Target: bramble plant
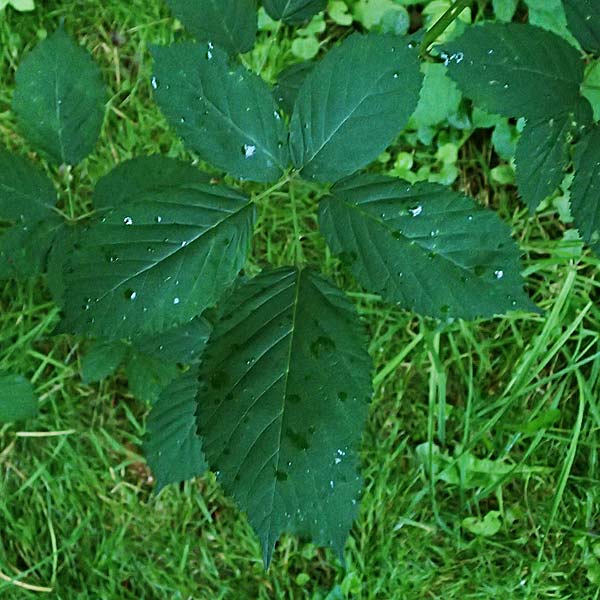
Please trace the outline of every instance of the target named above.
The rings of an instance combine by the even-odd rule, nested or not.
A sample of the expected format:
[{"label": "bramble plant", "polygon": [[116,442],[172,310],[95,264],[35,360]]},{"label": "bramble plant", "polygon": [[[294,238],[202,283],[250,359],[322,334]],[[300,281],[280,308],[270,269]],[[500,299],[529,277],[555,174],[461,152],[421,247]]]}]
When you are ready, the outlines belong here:
[{"label": "bramble plant", "polygon": [[[193,166],[162,156],[137,157],[120,165],[96,184],[93,210],[83,227],[69,203],[59,211],[53,182],[28,160],[0,151],[0,221],[7,225],[0,239],[0,278],[25,277],[45,272],[55,300],[64,310],[60,331],[94,338],[83,360],[83,382],[97,382],[124,366],[133,395],[152,404],[144,449],[159,488],[197,476],[210,468],[247,516],[261,541],[267,566],[281,532],[294,533],[341,554],[357,512],[362,487],[358,451],[372,393],[371,368],[363,327],[350,298],[305,258],[295,190],[309,185],[320,230],[329,248],[364,289],[397,306],[439,320],[489,318],[513,310],[538,311],[524,290],[518,248],[507,225],[491,210],[447,186],[359,171],[377,160],[417,113],[434,125],[431,85],[444,85],[453,95],[451,78],[473,105],[492,114],[527,120],[516,150],[517,185],[522,198],[532,211],[561,185],[572,162],[571,207],[578,231],[597,253],[600,246],[599,176],[600,156],[597,92],[586,67],[600,52],[600,21],[594,0],[564,0],[572,43],[533,24],[493,22],[467,26],[450,40],[443,35],[471,2],[459,0],[426,32],[397,36],[401,24],[395,9],[381,32],[353,33],[315,62],[300,63],[284,71],[273,88],[236,55],[252,49],[259,25],[255,0],[167,0],[173,13],[196,40],[152,48],[154,71],[150,82],[157,104],[187,147],[221,174],[213,177]],[[13,105],[23,136],[54,165],[76,165],[94,149],[102,125],[106,96],[98,69],[89,56],[60,28],[27,56],[18,70]],[[258,209],[284,193],[292,217],[295,264],[251,275],[247,268]],[[305,23],[326,6],[325,0],[263,0],[264,16],[293,26]],[[25,418],[32,410],[4,414],[3,407],[25,381],[8,375],[0,381],[0,419]],[[355,17],[336,5],[337,18],[348,26]]]}]

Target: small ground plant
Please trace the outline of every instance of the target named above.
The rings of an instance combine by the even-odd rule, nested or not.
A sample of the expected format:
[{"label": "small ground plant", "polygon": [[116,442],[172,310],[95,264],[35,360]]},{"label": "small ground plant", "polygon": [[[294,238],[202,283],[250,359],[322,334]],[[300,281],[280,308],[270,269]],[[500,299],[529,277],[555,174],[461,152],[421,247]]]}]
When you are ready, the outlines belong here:
[{"label": "small ground plant", "polygon": [[[350,298],[305,255],[296,202],[297,189],[310,188],[314,219],[330,250],[363,289],[392,304],[444,323],[456,319],[488,318],[511,311],[538,311],[523,287],[518,247],[500,216],[463,193],[437,183],[408,181],[378,174],[377,161],[415,114],[425,96],[430,65],[444,70],[467,98],[483,111],[525,121],[516,152],[516,182],[521,196],[532,211],[562,184],[570,165],[571,210],[581,237],[598,252],[600,156],[597,86],[590,82],[600,50],[600,21],[591,0],[564,0],[572,42],[531,24],[493,22],[468,27],[452,40],[440,37],[471,2],[458,1],[428,30],[400,36],[394,19],[384,32],[352,33],[317,60],[292,66],[271,86],[239,56],[253,48],[258,20],[255,0],[168,0],[173,13],[196,40],[152,49],[154,72],[150,82],[157,104],[187,147],[216,170],[209,174],[192,165],[159,155],[137,157],[123,163],[96,183],[92,213],[76,220],[67,207],[57,208],[54,183],[28,160],[0,150],[0,278],[22,278],[44,273],[64,316],[59,331],[91,338],[81,374],[85,382],[99,381],[124,365],[133,395],[152,404],[144,451],[161,487],[212,471],[249,519],[260,538],[267,566],[280,533],[288,531],[341,554],[357,510],[362,489],[358,450],[372,392],[372,370],[365,332]],[[60,28],[26,56],[18,71],[13,107],[24,137],[53,164],[74,166],[92,152],[102,126],[106,96],[99,71],[88,55]],[[280,234],[290,237],[295,260],[288,267],[247,269],[260,207],[284,199],[294,227]],[[36,411],[31,388],[17,375],[0,378],[0,416],[4,420],[24,418]],[[264,0],[261,16],[290,26],[304,25],[327,4],[321,0]]]}]

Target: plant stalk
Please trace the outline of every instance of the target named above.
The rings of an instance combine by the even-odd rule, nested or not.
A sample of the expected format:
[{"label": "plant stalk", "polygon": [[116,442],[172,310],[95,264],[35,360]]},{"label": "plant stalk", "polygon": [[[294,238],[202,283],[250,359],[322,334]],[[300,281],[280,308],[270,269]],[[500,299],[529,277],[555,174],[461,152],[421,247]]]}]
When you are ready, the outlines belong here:
[{"label": "plant stalk", "polygon": [[439,36],[457,19],[464,9],[468,7],[472,2],[472,0],[456,0],[452,6],[441,16],[425,34],[420,49],[420,53],[422,57],[425,57],[428,49],[431,44],[436,41]]}]

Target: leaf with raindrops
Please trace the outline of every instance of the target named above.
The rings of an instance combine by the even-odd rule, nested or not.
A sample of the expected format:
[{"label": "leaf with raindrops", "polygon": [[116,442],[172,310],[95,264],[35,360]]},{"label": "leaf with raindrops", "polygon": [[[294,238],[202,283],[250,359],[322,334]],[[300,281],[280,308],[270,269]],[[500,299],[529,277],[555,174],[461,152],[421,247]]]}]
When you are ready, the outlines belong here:
[{"label": "leaf with raindrops", "polygon": [[77,164],[94,149],[104,120],[106,95],[99,68],[88,53],[71,39],[63,29],[59,29],[36,47],[22,62],[16,74],[16,85],[12,106],[23,134],[35,148],[41,150],[55,163]]},{"label": "leaf with raindrops", "polygon": [[566,15],[569,28],[585,50],[596,54],[600,54],[600,16],[599,11],[600,5],[597,0],[563,0]]},{"label": "leaf with raindrops", "polygon": [[524,292],[518,248],[511,238],[510,229],[494,212],[477,205],[473,200],[444,186],[425,183],[412,186],[397,179],[374,175],[361,175],[336,186],[320,206],[320,227],[330,247],[347,265],[365,289],[401,306],[438,319],[491,317],[512,310],[537,310]]},{"label": "leaf with raindrops", "polygon": [[335,182],[375,160],[401,131],[417,106],[423,78],[420,68],[417,45],[412,41],[397,36],[372,34],[364,35],[354,34],[329,52],[305,78],[296,98],[290,126],[290,146],[293,163],[305,178],[328,182]]},{"label": "leaf with raindrops", "polygon": [[224,488],[247,514],[262,543],[265,564],[270,562],[276,541],[283,532],[297,533],[322,546],[332,546],[341,556],[350,527],[357,514],[361,485],[358,450],[371,396],[371,362],[367,353],[364,332],[352,304],[342,292],[314,271],[282,268],[266,272],[239,286],[219,310],[219,317],[201,362],[198,401],[198,426],[209,466],[217,472]]},{"label": "leaf with raindrops", "polygon": [[199,41],[211,42],[232,54],[243,53],[251,50],[254,45],[257,31],[257,21],[256,0],[166,0],[174,16],[180,20],[188,31]]},{"label": "leaf with raindrops", "polygon": [[154,73],[152,81],[155,97],[164,115],[188,148],[198,153],[201,158],[239,179],[264,182],[277,181],[288,167],[287,126],[266,82],[240,65],[232,64],[225,52],[209,43],[197,44],[187,42],[167,47],[157,47],[153,49]]},{"label": "leaf with raindrops", "polygon": [[444,45],[440,55],[448,69],[448,73],[465,95],[487,111],[511,117],[525,117],[533,120],[559,116],[571,107],[575,106],[580,98],[580,86],[584,77],[584,64],[578,51],[558,35],[531,25],[516,23],[486,23],[467,28],[459,38]]},{"label": "leaf with raindrops", "polygon": [[87,333],[102,338],[115,339],[156,332],[186,322],[217,302],[227,287],[231,285],[246,262],[255,219],[254,206],[245,195],[223,186],[203,184],[184,184],[150,191],[107,212],[79,237],[78,246],[69,253],[64,266],[65,293],[63,331]]}]

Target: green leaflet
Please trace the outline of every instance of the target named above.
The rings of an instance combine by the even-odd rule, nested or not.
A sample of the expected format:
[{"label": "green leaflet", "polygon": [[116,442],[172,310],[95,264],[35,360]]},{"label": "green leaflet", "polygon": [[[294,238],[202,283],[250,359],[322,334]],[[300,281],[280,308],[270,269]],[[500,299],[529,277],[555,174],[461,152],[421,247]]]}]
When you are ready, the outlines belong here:
[{"label": "green leaflet", "polygon": [[204,318],[196,318],[188,323],[166,330],[154,335],[146,335],[133,338],[130,343],[119,340],[99,340],[92,343],[82,360],[82,380],[86,383],[97,382],[113,374],[120,366],[124,365],[130,391],[135,398],[141,401],[155,403],[164,388],[180,375],[180,365],[196,364],[202,353],[210,332],[210,324]]},{"label": "green leaflet", "polygon": [[585,50],[596,53],[600,53],[600,22],[599,5],[597,0],[563,0],[568,24],[570,29]]},{"label": "green leaflet", "polygon": [[575,147],[574,157],[575,173],[571,190],[571,207],[574,219],[583,239],[588,242],[596,253],[600,255],[600,126],[596,125],[587,133]]},{"label": "green leaflet", "polygon": [[287,114],[291,115],[299,91],[307,76],[314,68],[316,62],[310,61],[305,61],[292,65],[285,69],[279,74],[276,86],[274,87],[273,94],[278,104]]},{"label": "green leaflet", "polygon": [[339,255],[366,289],[406,308],[440,319],[490,317],[514,309],[535,310],[534,306],[524,293],[519,261],[519,250],[510,237],[510,230],[495,213],[479,206],[471,199],[442,186],[434,184],[409,185],[396,179],[368,175],[358,176],[335,187],[331,196],[322,201],[320,208],[320,227],[332,251]]},{"label": "green leaflet", "polygon": [[245,196],[226,187],[201,184],[190,184],[147,193],[141,197],[113,209],[81,235],[78,248],[71,251],[65,266],[65,298],[63,331],[83,332],[103,338],[113,339],[155,332],[189,320],[217,301],[223,292],[235,279],[246,260],[255,217],[254,206]]},{"label": "green leaflet", "polygon": [[38,412],[38,402],[33,387],[29,381],[19,375],[5,374],[0,374],[0,423],[17,421],[35,417]]},{"label": "green leaflet", "polygon": [[156,479],[156,493],[169,484],[184,481],[202,475],[208,468],[202,449],[202,443],[196,432],[196,420],[194,415],[196,408],[196,397],[198,388],[197,370],[193,369],[188,373],[174,380],[160,395],[149,414],[145,439],[143,449],[148,463]]},{"label": "green leaflet", "polygon": [[557,35],[530,25],[511,23],[507,24],[485,23],[467,29],[457,40],[446,44],[441,56],[448,68],[449,74],[457,83],[462,91],[478,105],[491,112],[512,117],[524,116],[534,120],[559,116],[567,108],[575,105],[581,96],[579,91],[584,72],[584,64],[577,50]]},{"label": "green leaflet", "polygon": [[128,345],[119,340],[102,340],[93,343],[89,349],[83,356],[81,362],[81,373],[82,381],[86,384],[98,382],[114,374],[125,359],[128,353]]},{"label": "green leaflet", "polygon": [[451,115],[458,111],[461,99],[461,94],[458,90],[455,83],[447,76],[445,67],[440,64],[423,62],[422,67],[424,74],[424,79],[417,107],[411,118],[411,122],[418,128],[431,127],[443,122]]},{"label": "green leaflet", "polygon": [[325,9],[327,4],[327,0],[263,0],[264,8],[271,17],[278,20],[282,20],[289,24],[296,25],[308,20],[317,13]]},{"label": "green leaflet", "polygon": [[492,0],[492,4],[494,9],[494,13],[499,21],[508,22],[512,21],[518,4],[518,0]]},{"label": "green leaflet", "polygon": [[8,228],[4,231],[0,230],[0,280],[16,277],[28,277],[36,275],[44,270],[48,252],[53,242],[57,230],[61,224],[61,220],[53,209],[56,201],[56,192],[52,183],[46,175],[29,161],[21,157],[11,154],[0,148],[0,223],[7,222]]},{"label": "green leaflet", "polygon": [[172,126],[189,148],[199,153],[202,158],[237,178],[264,182],[277,181],[289,164],[286,124],[279,113],[268,85],[262,79],[241,66],[230,63],[228,56],[221,50],[209,44],[182,43],[167,47],[154,47],[155,74],[152,80],[158,104]]},{"label": "green leaflet", "polygon": [[24,135],[36,148],[47,154],[50,159],[56,163],[77,164],[93,150],[99,135],[104,117],[105,89],[101,79],[100,70],[86,51],[74,43],[63,30],[59,29],[35,48],[22,62],[16,74],[16,86],[13,99],[13,107]]},{"label": "green leaflet", "polygon": [[176,18],[180,20],[188,31],[199,41],[209,41],[224,49],[230,54],[243,53],[251,50],[254,45],[257,31],[257,11],[256,0],[166,0]]},{"label": "green leaflet", "polygon": [[204,451],[211,468],[217,471],[225,491],[234,496],[240,508],[246,512],[262,543],[265,565],[270,562],[275,542],[283,531],[309,537],[315,544],[333,546],[340,555],[356,513],[362,483],[358,471],[358,449],[371,395],[371,365],[362,328],[352,305],[343,293],[320,276],[308,270],[284,268],[263,273],[239,287],[224,304],[201,363],[198,420]]},{"label": "green leaflet", "polygon": [[564,177],[565,171],[569,163],[569,134],[572,128],[572,115],[565,114],[560,117],[528,122],[523,131],[517,146],[516,155],[516,175],[519,192],[532,213],[542,201],[556,190]]},{"label": "green leaflet", "polygon": [[372,34],[364,35],[354,34],[327,54],[306,78],[298,94],[291,121],[290,144],[293,162],[305,178],[334,182],[356,171],[374,160],[394,139],[406,124],[417,105],[423,77],[420,71],[416,44],[395,36]]},{"label": "green leaflet", "polygon": [[94,191],[93,202],[96,209],[110,209],[143,197],[146,193],[163,190],[175,186],[210,182],[210,176],[197,168],[187,163],[160,155],[153,155],[139,157],[123,162],[98,181]]}]

